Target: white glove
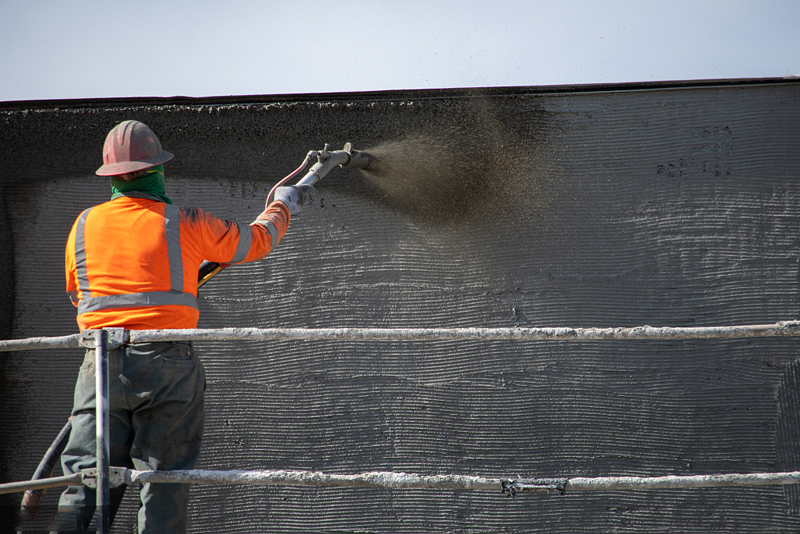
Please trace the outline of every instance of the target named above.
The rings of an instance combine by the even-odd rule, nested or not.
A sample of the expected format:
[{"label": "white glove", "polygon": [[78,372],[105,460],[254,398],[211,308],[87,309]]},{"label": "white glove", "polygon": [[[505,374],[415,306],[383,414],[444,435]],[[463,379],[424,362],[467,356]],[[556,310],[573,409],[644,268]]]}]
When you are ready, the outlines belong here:
[{"label": "white glove", "polygon": [[301,212],[304,204],[311,201],[309,191],[316,191],[311,185],[304,185],[300,186],[294,185],[290,186],[282,186],[277,188],[274,195],[274,201],[282,201],[287,207],[291,215],[293,216]]}]

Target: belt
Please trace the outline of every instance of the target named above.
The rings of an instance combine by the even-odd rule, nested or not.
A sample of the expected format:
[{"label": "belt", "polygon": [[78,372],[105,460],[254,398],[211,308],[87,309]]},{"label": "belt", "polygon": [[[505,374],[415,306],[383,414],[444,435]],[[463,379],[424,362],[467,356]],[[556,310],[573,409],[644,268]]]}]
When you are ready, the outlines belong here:
[{"label": "belt", "polygon": [[[111,350],[126,346],[154,344],[168,344],[172,345],[181,344],[192,347],[192,342],[187,340],[140,342],[130,342],[129,330],[122,328],[104,328],[107,335],[108,350]],[[101,330],[82,330],[79,343],[82,346],[88,349],[96,349],[96,333]]]}]

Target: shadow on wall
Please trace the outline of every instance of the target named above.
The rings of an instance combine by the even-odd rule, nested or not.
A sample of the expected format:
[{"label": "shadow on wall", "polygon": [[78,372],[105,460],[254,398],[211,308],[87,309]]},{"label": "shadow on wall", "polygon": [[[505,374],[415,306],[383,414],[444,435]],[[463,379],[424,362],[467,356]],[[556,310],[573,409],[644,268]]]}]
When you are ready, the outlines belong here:
[{"label": "shadow on wall", "polygon": [[[777,456],[781,466],[779,470],[788,472],[800,470],[800,451],[797,446],[800,441],[800,360],[796,360],[787,365],[779,383],[776,395],[778,408],[778,415],[776,433],[776,442]],[[793,516],[800,516],[800,488],[796,485],[784,486],[784,494],[786,501],[787,513]]]},{"label": "shadow on wall", "polygon": [[[0,274],[0,294],[3,304],[0,308],[0,339],[11,339],[13,331],[14,305],[14,261],[6,261]],[[14,258],[13,242],[7,212],[5,187],[0,184],[0,247],[6,258]],[[0,483],[12,482],[7,475],[12,472],[8,463],[13,460],[8,451],[9,439],[0,440]],[[0,428],[10,428],[2,423],[4,419],[9,418],[19,417],[17,404],[11,396],[3,395],[0,404]],[[18,509],[19,497],[12,494],[0,495],[0,517],[6,516],[5,511]],[[7,374],[5,368],[12,360],[8,357],[0,357],[0,390],[8,391],[9,387],[5,380]],[[0,532],[6,531],[0,526]],[[10,526],[8,532],[12,532]]]}]

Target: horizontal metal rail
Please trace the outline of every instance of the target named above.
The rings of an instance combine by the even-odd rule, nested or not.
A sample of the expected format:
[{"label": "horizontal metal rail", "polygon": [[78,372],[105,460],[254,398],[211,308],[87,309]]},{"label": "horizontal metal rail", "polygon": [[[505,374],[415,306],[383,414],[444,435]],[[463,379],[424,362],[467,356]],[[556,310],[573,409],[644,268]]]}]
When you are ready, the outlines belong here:
[{"label": "horizontal metal rail", "polygon": [[314,471],[286,470],[249,470],[216,471],[200,470],[170,471],[128,471],[131,482],[152,483],[180,483],[203,484],[244,485],[281,485],[304,486],[353,487],[382,487],[396,489],[448,489],[501,490],[502,479],[459,475],[424,475],[388,472],[371,472],[356,474],[328,474]]},{"label": "horizontal metal rail", "polygon": [[[598,328],[545,327],[541,328],[320,328],[316,329],[294,328],[264,328],[180,329],[156,330],[125,330],[122,334],[122,343],[138,343],[168,341],[240,341],[295,340],[389,341],[511,340],[538,341],[665,340],[722,339],[765,337],[800,337],[800,321],[784,321],[772,324],[733,326],[689,327],[655,327],[649,326]],[[0,352],[60,348],[79,348],[93,341],[86,333],[59,337],[36,337],[24,339],[0,341]]]},{"label": "horizontal metal rail", "polygon": [[596,477],[590,478],[582,477],[559,479],[534,479],[530,480],[520,479],[504,483],[504,489],[511,493],[530,491],[542,491],[544,485],[545,489],[563,492],[570,491],[650,490],[708,488],[715,487],[732,487],[800,484],[800,472],[781,472],[775,473],[727,474],[709,475],[642,477],[623,476],[617,477]]},{"label": "horizontal metal rail", "polygon": [[38,479],[26,481],[14,482],[0,484],[0,494],[4,494],[27,491],[40,490],[57,487],[83,485],[81,473],[74,474],[55,477]]},{"label": "horizontal metal rail", "polygon": [[[391,472],[370,472],[355,474],[327,474],[322,472],[295,470],[240,470],[222,471],[200,470],[165,471],[140,471],[112,466],[110,480],[112,486],[136,483],[172,483],[238,485],[275,485],[343,487],[381,487],[393,489],[480,490],[499,491],[513,495],[522,492],[551,492],[682,489],[800,484],[800,472],[644,477],[621,476],[617,477],[597,477],[510,479],[460,475],[425,475]],[[41,480],[0,484],[0,494],[50,487],[85,484],[89,487],[97,487],[98,474],[96,469],[87,469],[74,475]]]},{"label": "horizontal metal rail", "polygon": [[35,337],[23,339],[5,340],[0,341],[0,352],[5,351],[18,351],[44,349],[81,348],[81,334],[73,334],[73,335],[57,337]]}]

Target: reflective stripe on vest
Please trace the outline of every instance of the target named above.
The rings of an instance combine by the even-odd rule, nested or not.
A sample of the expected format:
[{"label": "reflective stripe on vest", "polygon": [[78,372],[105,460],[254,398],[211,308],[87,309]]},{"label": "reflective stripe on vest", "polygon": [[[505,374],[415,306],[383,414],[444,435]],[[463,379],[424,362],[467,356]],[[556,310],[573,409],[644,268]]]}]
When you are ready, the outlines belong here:
[{"label": "reflective stripe on vest", "polygon": [[83,212],[79,218],[76,230],[75,243],[75,252],[77,276],[79,289],[85,298],[88,298],[90,294],[88,279],[86,268],[85,239],[85,225],[86,219],[89,213],[93,208],[89,208]]},{"label": "reflective stripe on vest", "polygon": [[183,292],[183,273],[182,258],[180,238],[180,207],[170,204],[166,204],[165,209],[165,230],[168,253],[168,258],[170,269],[170,292]]},{"label": "reflective stripe on vest", "polygon": [[111,309],[173,305],[182,305],[199,309],[195,298],[192,294],[175,292],[170,291],[168,292],[156,292],[136,293],[115,295],[85,298],[80,301],[78,308],[78,313],[80,314]]},{"label": "reflective stripe on vest", "polygon": [[85,210],[80,216],[77,224],[75,240],[75,251],[78,285],[82,294],[82,298],[78,305],[78,314],[109,309],[171,305],[181,305],[199,309],[196,299],[192,294],[183,292],[183,278],[182,257],[180,245],[180,207],[169,204],[165,205],[165,232],[170,273],[170,291],[159,291],[91,297],[86,262],[85,239],[85,224],[89,213],[93,208]]},{"label": "reflective stripe on vest", "polygon": [[257,219],[253,224],[258,224],[264,226],[268,231],[270,235],[271,239],[271,247],[275,247],[277,243],[278,235],[277,229],[272,222],[266,219]]},{"label": "reflective stripe on vest", "polygon": [[245,260],[249,252],[251,245],[252,235],[250,227],[241,223],[237,223],[239,230],[239,240],[236,252],[230,262],[232,264],[239,263]]}]

